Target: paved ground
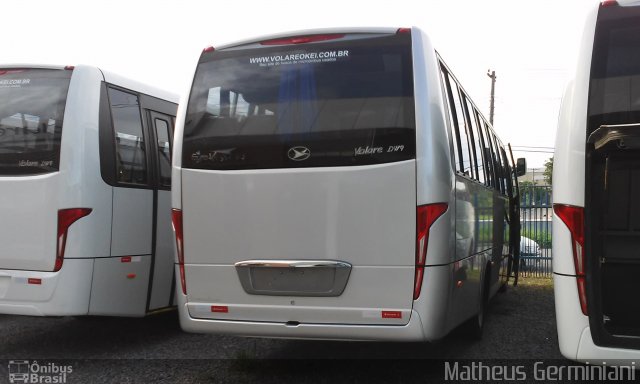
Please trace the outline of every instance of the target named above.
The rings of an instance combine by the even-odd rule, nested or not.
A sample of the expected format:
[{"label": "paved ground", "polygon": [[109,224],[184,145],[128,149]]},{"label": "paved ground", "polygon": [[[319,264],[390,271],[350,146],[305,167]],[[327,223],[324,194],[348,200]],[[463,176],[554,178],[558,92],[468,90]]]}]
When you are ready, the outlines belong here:
[{"label": "paved ground", "polygon": [[483,341],[468,341],[459,331],[434,344],[417,343],[336,342],[251,339],[213,335],[187,334],[180,330],[176,313],[172,312],[141,319],[107,318],[38,318],[0,315],[0,383],[8,381],[7,367],[10,360],[25,360],[43,366],[71,366],[72,370],[65,378],[68,383],[100,382],[113,383],[179,382],[183,383],[230,382],[264,383],[347,382],[359,383],[382,382],[423,382],[428,378],[442,380],[444,376],[443,360],[486,360],[492,364],[513,365],[520,359],[562,359],[558,351],[554,315],[552,286],[549,279],[521,279],[521,284],[494,298],[491,303]]}]

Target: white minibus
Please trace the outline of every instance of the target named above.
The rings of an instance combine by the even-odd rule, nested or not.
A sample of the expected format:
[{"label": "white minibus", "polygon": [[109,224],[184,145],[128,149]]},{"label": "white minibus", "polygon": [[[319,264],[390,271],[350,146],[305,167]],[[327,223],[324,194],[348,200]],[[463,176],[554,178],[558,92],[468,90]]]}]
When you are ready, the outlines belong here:
[{"label": "white minibus", "polygon": [[177,96],[90,66],[0,65],[0,241],[0,313],[43,316],[88,315],[141,316],[153,311],[174,306],[173,253],[174,248],[170,217],[170,149],[177,105]]},{"label": "white minibus", "polygon": [[640,359],[640,304],[635,295],[640,289],[640,221],[640,171],[640,0],[603,1],[595,7],[586,22],[574,78],[567,88],[562,102],[555,148],[553,182],[554,217],[553,222],[553,267],[557,325],[560,350],[569,359],[594,363],[610,360]]},{"label": "white minibus", "polygon": [[270,36],[204,50],[196,68],[190,93],[178,112],[173,163],[172,211],[178,249],[176,274],[181,283],[177,291],[181,325],[184,330],[265,337],[378,340],[431,340],[440,338],[465,321],[475,336],[481,332],[488,300],[508,281],[511,250],[519,248],[508,242],[513,205],[515,174],[500,140],[432,46],[428,37],[418,28],[380,28],[307,31]]}]

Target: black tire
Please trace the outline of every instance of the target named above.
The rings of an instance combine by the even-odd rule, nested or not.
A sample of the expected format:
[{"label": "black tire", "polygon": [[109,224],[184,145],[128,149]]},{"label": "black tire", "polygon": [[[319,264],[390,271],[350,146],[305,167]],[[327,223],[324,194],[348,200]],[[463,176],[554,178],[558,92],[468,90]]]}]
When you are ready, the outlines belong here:
[{"label": "black tire", "polygon": [[487,267],[484,277],[482,291],[480,296],[479,309],[478,313],[466,322],[465,326],[466,334],[471,338],[475,340],[481,340],[483,335],[487,311],[489,291],[489,278],[490,274],[489,267]]}]

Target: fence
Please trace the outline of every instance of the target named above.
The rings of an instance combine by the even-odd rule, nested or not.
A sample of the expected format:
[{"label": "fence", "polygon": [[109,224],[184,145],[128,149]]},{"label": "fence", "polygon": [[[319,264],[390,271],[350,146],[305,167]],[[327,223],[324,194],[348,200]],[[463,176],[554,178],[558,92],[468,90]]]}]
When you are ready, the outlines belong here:
[{"label": "fence", "polygon": [[552,190],[551,186],[541,186],[528,185],[524,186],[520,186],[521,206],[520,217],[521,221],[520,272],[520,277],[552,277],[552,266],[551,262],[552,250],[552,217],[553,213],[552,202]]}]

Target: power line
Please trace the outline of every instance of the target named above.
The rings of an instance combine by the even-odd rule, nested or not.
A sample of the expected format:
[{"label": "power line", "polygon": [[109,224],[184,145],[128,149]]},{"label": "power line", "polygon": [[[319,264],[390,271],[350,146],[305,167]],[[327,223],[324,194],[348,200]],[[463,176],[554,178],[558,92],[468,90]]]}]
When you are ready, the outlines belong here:
[{"label": "power line", "polygon": [[548,153],[552,154],[555,152],[552,150],[519,150],[514,148],[513,151],[516,152],[533,153]]},{"label": "power line", "polygon": [[554,147],[542,146],[525,146],[527,145],[520,146],[516,145],[512,145],[512,148],[523,148],[540,149],[548,149],[552,150],[556,149]]}]

